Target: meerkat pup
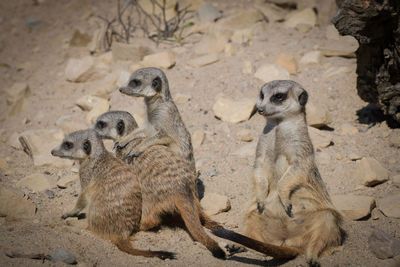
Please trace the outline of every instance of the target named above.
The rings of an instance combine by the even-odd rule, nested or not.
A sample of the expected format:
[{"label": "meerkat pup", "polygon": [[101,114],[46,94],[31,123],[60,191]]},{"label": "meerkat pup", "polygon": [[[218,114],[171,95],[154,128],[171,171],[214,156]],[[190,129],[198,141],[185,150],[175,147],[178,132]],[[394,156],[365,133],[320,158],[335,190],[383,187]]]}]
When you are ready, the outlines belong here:
[{"label": "meerkat pup", "polygon": [[195,165],[190,133],[187,130],[182,120],[179,112],[170,94],[168,81],[166,75],[162,70],[155,68],[143,68],[134,72],[130,77],[129,82],[126,86],[119,89],[121,93],[131,96],[140,97],[144,97],[144,101],[146,106],[147,112],[148,126],[143,129],[136,129],[119,141],[116,146],[120,148],[125,146],[131,141],[139,137],[144,138],[139,145],[137,145],[134,151],[130,151],[125,157],[137,156],[141,153],[148,147],[154,145],[163,145],[167,146],[173,151],[182,157],[190,163],[191,168],[195,171]]},{"label": "meerkat pup", "polygon": [[[270,256],[287,259],[295,257],[299,252],[298,250],[264,243],[223,228],[220,224],[214,221],[205,214],[197,197],[196,183],[194,178],[195,174],[189,170],[191,170],[189,163],[180,156],[171,151],[168,147],[160,145],[155,145],[148,148],[137,157],[130,161],[131,166],[135,171],[141,182],[142,189],[143,207],[141,225],[141,230],[147,230],[158,226],[161,222],[160,213],[174,213],[178,211],[182,217],[189,231],[195,239],[206,245],[214,254],[221,255],[222,253],[212,239],[209,238],[201,227],[201,224],[212,231],[215,235],[232,241]],[[99,116],[94,124],[94,128],[102,138],[110,139],[117,141],[125,136],[131,130],[136,128],[136,123],[134,118],[130,113],[123,111],[109,111]],[[126,148],[117,149],[116,153],[118,158],[124,158],[126,153],[130,150],[134,150],[136,145],[140,144],[140,138],[130,142]],[[235,251],[237,247],[228,245],[226,248],[230,252]]]},{"label": "meerkat pup", "polygon": [[258,112],[267,118],[267,123],[258,142],[254,167],[254,177],[255,198],[246,216],[246,235],[261,241],[296,248],[306,256],[307,261],[310,266],[318,266],[317,258],[325,249],[341,245],[341,232],[340,225],[342,218],[331,202],[329,195],[322,180],[315,162],[313,146],[309,137],[306,121],[305,108],[308,99],[308,95],[301,85],[293,81],[283,80],[276,80],[262,86],[257,103]]},{"label": "meerkat pup", "polygon": [[161,251],[138,250],[133,247],[129,236],[139,231],[141,226],[142,206],[142,195],[140,183],[137,176],[131,168],[127,164],[111,155],[105,148],[101,139],[94,130],[80,130],[72,133],[65,137],[61,145],[51,151],[53,156],[78,160],[80,163],[79,175],[85,181],[82,185],[82,191],[73,210],[63,215],[63,219],[77,215],[86,207],[88,207],[88,229],[103,238],[109,240],[117,246],[120,250],[133,255],[139,255],[147,257],[158,257],[162,259],[174,259],[174,254],[169,252]]}]

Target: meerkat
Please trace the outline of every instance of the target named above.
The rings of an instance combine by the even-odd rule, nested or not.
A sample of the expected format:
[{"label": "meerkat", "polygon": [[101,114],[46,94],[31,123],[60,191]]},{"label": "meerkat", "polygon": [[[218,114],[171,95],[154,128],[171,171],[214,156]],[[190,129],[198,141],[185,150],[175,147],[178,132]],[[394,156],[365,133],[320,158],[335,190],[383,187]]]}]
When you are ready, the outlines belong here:
[{"label": "meerkat", "polygon": [[158,257],[162,259],[173,259],[175,254],[163,251],[148,251],[135,249],[130,241],[130,236],[140,230],[140,222],[142,214],[142,196],[140,183],[135,173],[127,164],[111,155],[105,148],[101,139],[94,130],[80,130],[72,133],[65,137],[61,145],[51,151],[52,156],[77,160],[80,162],[79,175],[83,177],[85,182],[82,186],[82,191],[74,208],[69,212],[62,216],[63,220],[69,217],[77,216],[86,207],[88,207],[88,229],[101,237],[114,243],[120,250],[133,255],[139,255],[147,257]]},{"label": "meerkat", "polygon": [[140,144],[136,146],[135,150],[127,154],[126,157],[131,157],[140,155],[147,147],[154,145],[163,145],[168,146],[171,150],[180,155],[189,162],[192,169],[195,173],[195,165],[190,133],[188,132],[177,108],[170,94],[168,81],[164,72],[157,68],[143,68],[134,72],[130,77],[128,84],[124,87],[119,88],[120,92],[127,95],[137,97],[144,97],[147,114],[148,126],[143,129],[136,129],[119,141],[115,146],[122,148],[130,142],[138,137],[143,138]]},{"label": "meerkat", "polygon": [[308,95],[301,85],[293,81],[285,80],[277,80],[265,84],[261,89],[256,105],[259,113],[267,118],[267,123],[257,145],[253,177],[255,193],[254,200],[246,216],[246,235],[267,243],[278,244],[298,249],[305,256],[309,266],[319,266],[317,259],[323,251],[341,245],[341,224],[342,216],[335,208],[331,201],[314,159],[314,150],[309,136],[306,122],[305,107],[308,99]]},{"label": "meerkat", "polygon": [[105,149],[102,139],[94,129],[76,131],[65,137],[61,145],[52,150],[52,155],[64,158],[76,159],[80,161],[80,168],[79,173],[84,176],[88,183],[83,189],[74,209],[62,216],[63,219],[78,215],[87,205],[88,209],[88,221],[89,229],[104,238],[110,240],[122,250],[133,255],[140,255],[148,257],[174,258],[174,254],[162,251],[144,251],[134,249],[129,242],[129,236],[141,230],[145,231],[159,226],[164,215],[170,213],[179,213],[193,238],[206,246],[216,258],[225,259],[225,253],[214,240],[207,235],[202,226],[202,221],[210,227],[217,227],[212,221],[208,222],[206,217],[200,219],[201,207],[194,193],[194,179],[188,163],[164,146],[152,146],[135,159],[135,166],[141,166],[141,168],[132,168],[127,164],[114,156]]},{"label": "meerkat", "polygon": [[[197,196],[196,184],[187,162],[183,160],[180,156],[169,150],[169,148],[160,145],[150,147],[137,157],[130,162],[133,169],[137,170],[139,178],[143,184],[149,184],[149,186],[141,186],[147,189],[143,193],[142,230],[147,230],[158,226],[161,218],[157,215],[160,211],[172,213],[177,209],[184,217],[185,211],[175,207],[174,199],[178,198],[182,204],[186,206],[186,212],[190,213],[193,217],[192,221],[196,221],[193,227],[197,228],[196,232],[202,232],[198,223],[198,220],[216,236],[233,241],[246,247],[276,258],[293,258],[300,252],[296,249],[292,249],[264,243],[223,228],[219,223],[214,221],[206,215],[201,206]],[[130,113],[123,111],[110,111],[101,115],[97,118],[93,128],[97,131],[100,137],[117,141],[134,128],[136,124],[134,118]],[[125,148],[117,149],[116,153],[119,158],[124,158],[126,153],[130,153]],[[128,145],[130,150],[134,150],[136,145],[140,143],[140,138],[132,140]],[[237,250],[237,247],[229,245],[225,248],[231,253]],[[158,170],[154,173],[149,171],[153,169]],[[170,197],[167,197],[165,192],[169,192]]]}]

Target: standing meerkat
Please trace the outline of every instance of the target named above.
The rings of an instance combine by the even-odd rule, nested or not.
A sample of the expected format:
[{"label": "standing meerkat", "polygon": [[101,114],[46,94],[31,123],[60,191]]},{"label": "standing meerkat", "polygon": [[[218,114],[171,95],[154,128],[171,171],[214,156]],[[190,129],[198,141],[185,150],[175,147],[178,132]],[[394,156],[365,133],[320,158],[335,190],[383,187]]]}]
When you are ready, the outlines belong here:
[{"label": "standing meerkat", "polygon": [[189,162],[192,169],[195,173],[195,165],[190,133],[187,130],[182,120],[179,112],[170,94],[168,81],[164,72],[157,68],[143,68],[136,71],[131,75],[127,86],[119,88],[119,91],[124,94],[137,97],[144,97],[147,113],[148,126],[143,129],[136,129],[122,139],[116,144],[118,148],[123,148],[131,141],[137,138],[144,138],[140,144],[135,149],[125,156],[130,157],[137,156],[141,153],[148,147],[154,145],[163,145],[167,146],[173,151]]},{"label": "standing meerkat", "polygon": [[265,84],[261,89],[257,104],[258,112],[267,118],[267,123],[260,138],[257,146],[253,177],[254,181],[255,198],[246,216],[246,234],[261,241],[296,248],[305,255],[309,266],[319,266],[317,260],[322,251],[341,245],[341,233],[340,224],[342,220],[340,213],[336,210],[331,201],[315,162],[313,146],[309,137],[306,121],[305,108],[308,99],[308,95],[301,85],[293,81],[283,80],[277,80]]},{"label": "standing meerkat", "polygon": [[147,257],[158,257],[162,259],[174,259],[174,254],[169,252],[161,251],[138,250],[133,247],[129,236],[139,231],[141,226],[142,207],[142,195],[140,183],[137,176],[131,168],[127,164],[111,155],[105,148],[101,139],[94,130],[80,130],[72,133],[65,137],[61,145],[51,151],[52,155],[58,157],[79,160],[80,164],[79,175],[85,181],[82,185],[82,191],[74,208],[69,212],[62,216],[63,220],[69,217],[77,216],[86,207],[88,207],[88,229],[103,238],[109,240],[117,246],[120,250],[133,255],[139,255]]},{"label": "standing meerkat", "polygon": [[[181,214],[189,231],[196,240],[209,240],[199,222],[209,229],[217,236],[233,241],[249,248],[273,257],[286,259],[295,257],[299,252],[298,250],[264,243],[223,228],[220,224],[214,221],[205,214],[197,197],[196,183],[194,179],[195,174],[189,170],[191,170],[188,162],[184,160],[165,146],[157,145],[148,148],[139,156],[130,161],[131,166],[137,173],[142,185],[143,202],[142,221],[142,230],[147,230],[160,225],[160,213],[173,213],[177,211]],[[123,111],[109,111],[99,116],[96,120],[94,128],[102,138],[111,139],[115,142],[126,135],[135,123],[133,116],[127,112]],[[125,153],[135,149],[135,145],[140,144],[140,138],[132,140],[128,145],[128,151],[125,148],[117,149],[116,153],[119,158],[125,158]],[[227,249],[231,251],[236,251],[237,247],[228,245]],[[202,236],[201,238],[196,238],[195,232]],[[206,243],[209,243],[215,248],[215,244],[210,241]],[[184,218],[192,218],[189,220]]]}]

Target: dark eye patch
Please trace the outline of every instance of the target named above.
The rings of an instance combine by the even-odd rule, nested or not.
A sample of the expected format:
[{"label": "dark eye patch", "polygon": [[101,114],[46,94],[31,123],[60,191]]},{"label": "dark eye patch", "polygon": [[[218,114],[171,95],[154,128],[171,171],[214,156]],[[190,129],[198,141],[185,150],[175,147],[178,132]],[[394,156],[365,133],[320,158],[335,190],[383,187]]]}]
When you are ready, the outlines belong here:
[{"label": "dark eye patch", "polygon": [[281,104],[283,101],[287,99],[287,94],[285,93],[279,93],[272,95],[270,99],[271,102],[275,104]]},{"label": "dark eye patch", "polygon": [[74,145],[73,144],[72,142],[66,141],[62,144],[63,149],[68,150],[72,149]]},{"label": "dark eye patch", "polygon": [[86,140],[83,144],[83,149],[84,151],[88,156],[91,152],[91,144],[89,140]]},{"label": "dark eye patch", "polygon": [[105,129],[103,128],[107,127],[107,123],[103,121],[102,122],[101,120],[97,122],[95,127],[98,129]]},{"label": "dark eye patch", "polygon": [[160,92],[162,88],[162,82],[160,77],[157,77],[153,79],[152,84],[152,88],[158,92]]},{"label": "dark eye patch", "polygon": [[263,100],[264,100],[264,94],[261,90],[260,92],[260,99]]},{"label": "dark eye patch", "polygon": [[142,83],[141,81],[137,79],[134,79],[130,81],[128,85],[131,87],[137,87],[141,85]]},{"label": "dark eye patch", "polygon": [[125,128],[125,124],[124,121],[120,120],[117,124],[117,126],[116,126],[118,134],[121,135],[123,134]]}]

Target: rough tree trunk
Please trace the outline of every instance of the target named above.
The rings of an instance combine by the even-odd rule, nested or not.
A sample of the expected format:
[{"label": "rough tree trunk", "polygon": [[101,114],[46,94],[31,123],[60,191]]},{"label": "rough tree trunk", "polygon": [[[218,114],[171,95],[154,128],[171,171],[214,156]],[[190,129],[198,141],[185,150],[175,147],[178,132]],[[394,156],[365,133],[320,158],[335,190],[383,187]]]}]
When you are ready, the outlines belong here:
[{"label": "rough tree trunk", "polygon": [[400,124],[400,14],[400,0],[336,0],[340,9],[332,21],[339,32],[343,35],[352,35],[357,39],[360,45],[357,51],[357,85],[358,95],[365,101],[378,106],[382,109],[385,114],[390,116]]}]

